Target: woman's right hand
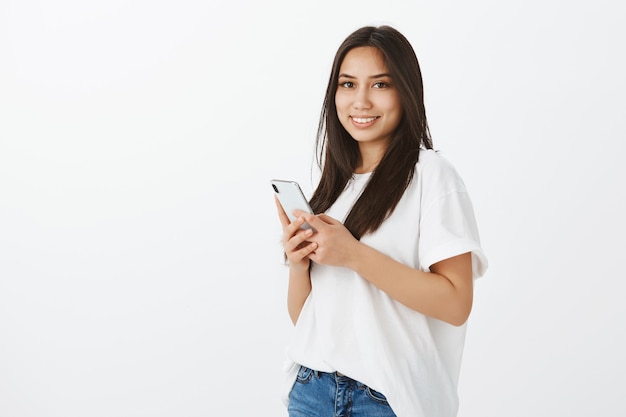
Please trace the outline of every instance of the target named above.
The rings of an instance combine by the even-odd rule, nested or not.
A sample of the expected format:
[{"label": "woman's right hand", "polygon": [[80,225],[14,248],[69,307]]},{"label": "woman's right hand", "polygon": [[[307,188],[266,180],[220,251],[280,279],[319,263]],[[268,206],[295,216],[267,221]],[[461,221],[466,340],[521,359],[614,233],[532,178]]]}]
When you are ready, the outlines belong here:
[{"label": "woman's right hand", "polygon": [[277,208],[279,218],[282,226],[283,232],[282,241],[284,250],[289,263],[290,268],[298,270],[308,270],[310,263],[309,255],[314,252],[317,247],[317,243],[308,242],[307,239],[314,234],[313,229],[301,229],[302,224],[306,221],[301,217],[297,218],[294,222],[290,222],[288,217],[278,199],[275,196],[275,201]]}]

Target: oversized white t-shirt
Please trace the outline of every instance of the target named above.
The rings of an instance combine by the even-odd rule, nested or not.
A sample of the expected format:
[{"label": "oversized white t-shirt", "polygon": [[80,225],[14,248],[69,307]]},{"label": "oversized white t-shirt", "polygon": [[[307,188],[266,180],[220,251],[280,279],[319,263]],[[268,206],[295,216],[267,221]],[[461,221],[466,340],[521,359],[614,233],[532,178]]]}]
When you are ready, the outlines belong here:
[{"label": "oversized white t-shirt", "polygon": [[[350,269],[314,264],[311,270],[312,290],[305,303],[295,326],[291,342],[287,349],[287,378],[283,400],[286,404],[300,364],[324,372],[338,371],[384,394],[397,417],[455,417],[458,409],[457,386],[466,329],[465,325],[457,327],[419,313],[398,302]],[[378,230],[361,238],[362,242],[404,264],[426,271],[436,262],[471,251],[474,278],[482,276],[488,264],[481,248],[473,208],[464,183],[454,168],[444,157],[432,150],[421,150],[414,178],[390,217],[386,219]],[[340,197],[326,213],[330,216],[343,221],[372,174],[355,174]]]}]

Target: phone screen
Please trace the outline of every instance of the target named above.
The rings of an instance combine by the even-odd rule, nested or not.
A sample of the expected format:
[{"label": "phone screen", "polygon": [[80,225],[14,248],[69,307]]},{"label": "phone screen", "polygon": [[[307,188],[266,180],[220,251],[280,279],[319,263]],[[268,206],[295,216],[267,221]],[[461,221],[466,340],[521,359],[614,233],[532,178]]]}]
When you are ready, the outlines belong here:
[{"label": "phone screen", "polygon": [[[293,210],[298,209],[312,214],[313,212],[309,205],[307,200],[298,183],[294,181],[280,180],[275,179],[270,181],[273,189],[290,221],[294,222]],[[306,228],[312,228],[306,223],[301,227]]]}]

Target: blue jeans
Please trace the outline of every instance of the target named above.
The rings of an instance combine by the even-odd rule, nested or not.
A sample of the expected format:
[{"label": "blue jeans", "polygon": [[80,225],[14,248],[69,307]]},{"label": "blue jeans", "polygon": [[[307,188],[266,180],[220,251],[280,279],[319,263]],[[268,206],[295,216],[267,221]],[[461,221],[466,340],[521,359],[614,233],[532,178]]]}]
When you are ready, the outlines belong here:
[{"label": "blue jeans", "polygon": [[289,417],[396,417],[383,394],[373,390],[361,383],[341,374],[320,372],[301,366],[296,380],[290,394],[288,407]]}]

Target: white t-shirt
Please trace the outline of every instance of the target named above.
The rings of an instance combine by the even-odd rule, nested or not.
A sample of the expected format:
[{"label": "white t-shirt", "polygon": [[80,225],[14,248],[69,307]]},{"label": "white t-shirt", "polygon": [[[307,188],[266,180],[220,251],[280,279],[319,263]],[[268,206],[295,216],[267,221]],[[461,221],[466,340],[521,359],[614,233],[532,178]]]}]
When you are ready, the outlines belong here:
[{"label": "white t-shirt", "polygon": [[[457,327],[419,313],[398,302],[350,269],[314,264],[311,270],[312,290],[304,305],[294,329],[292,340],[287,350],[287,378],[283,400],[286,404],[300,364],[324,372],[338,371],[384,394],[397,417],[455,417],[458,409],[457,386],[466,329],[465,325]],[[404,264],[427,272],[433,263],[471,251],[474,278],[482,276],[488,264],[481,248],[472,205],[464,184],[452,165],[439,154],[431,150],[422,150],[413,180],[392,214],[376,232],[362,236],[360,241]],[[343,221],[367,183],[371,174],[355,174],[340,197],[326,213],[330,216]]]}]

